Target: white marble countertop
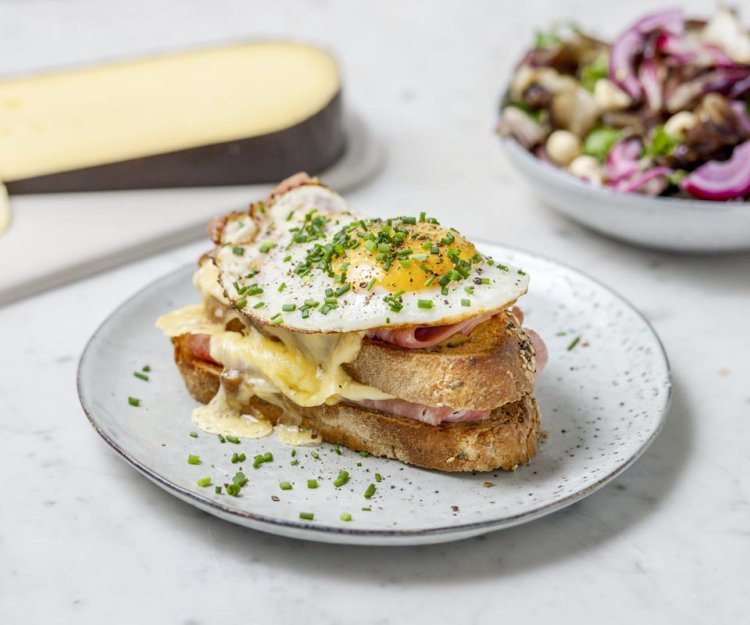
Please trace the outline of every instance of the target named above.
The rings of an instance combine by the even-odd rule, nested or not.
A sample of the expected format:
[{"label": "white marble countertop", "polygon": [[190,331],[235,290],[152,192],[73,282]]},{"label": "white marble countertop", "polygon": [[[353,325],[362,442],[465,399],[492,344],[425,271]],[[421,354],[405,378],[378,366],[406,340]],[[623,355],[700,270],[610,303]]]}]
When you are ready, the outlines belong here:
[{"label": "white marble countertop", "polygon": [[687,257],[634,249],[588,232],[542,207],[508,167],[491,132],[497,96],[514,57],[535,25],[567,15],[597,26],[632,17],[651,4],[642,0],[610,5],[580,0],[553,2],[307,2],[144,2],[5,2],[0,3],[0,70],[6,72],[267,33],[301,35],[329,45],[343,58],[348,100],[375,128],[388,148],[388,163],[379,178],[350,197],[363,212],[378,215],[405,206],[457,221],[467,234],[509,243],[564,260],[612,286],[642,310],[662,337],[674,367],[674,403],[667,426],[647,453],[615,483],[562,512],[528,524],[464,542],[421,548],[356,548],[304,543],[249,531],[215,519],[162,492],[114,456],[87,423],[76,396],[74,371],[87,338],[120,301],[155,277],[195,260],[205,243],[188,245],[0,309],[3,355],[0,359],[0,474],[0,623],[177,623],[256,622],[304,623],[456,623],[539,622],[551,618],[557,623],[737,623],[750,620],[747,595],[750,564],[750,367],[747,356],[750,301],[750,255]]}]

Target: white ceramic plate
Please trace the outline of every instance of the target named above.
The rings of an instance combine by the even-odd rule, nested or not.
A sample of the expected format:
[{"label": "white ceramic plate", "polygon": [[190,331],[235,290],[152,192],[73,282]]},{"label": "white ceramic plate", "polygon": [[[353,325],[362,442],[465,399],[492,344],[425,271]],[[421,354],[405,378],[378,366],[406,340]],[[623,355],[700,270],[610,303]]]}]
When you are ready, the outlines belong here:
[{"label": "white ceramic plate", "polygon": [[[118,454],[156,484],[185,501],[219,517],[258,530],[302,539],[340,543],[396,545],[451,541],[526,522],[570,505],[615,478],[641,455],[661,429],[671,396],[668,361],[657,336],[640,314],[609,289],[570,268],[535,255],[495,245],[481,245],[482,251],[525,268],[531,274],[531,291],[521,301],[527,324],[545,337],[551,360],[536,388],[546,437],[531,462],[512,473],[446,474],[414,468],[395,461],[369,457],[324,445],[318,448],[319,461],[310,456],[311,448],[297,448],[298,466],[291,466],[291,448],[271,438],[221,444],[215,436],[202,433],[192,439],[191,411],[195,405],[173,363],[171,344],[153,325],[162,313],[199,300],[191,284],[192,266],[169,275],[143,289],[119,307],[93,335],[80,361],[78,384],[82,405],[92,425]],[[239,467],[230,463],[231,454],[242,451],[249,457],[271,450],[275,460],[256,469],[243,463],[250,481],[237,499],[196,485],[198,479],[209,475],[215,484],[225,482]],[[341,468],[349,471],[352,480],[339,490],[331,484]],[[371,501],[362,496],[377,472],[383,476]],[[151,382],[143,382],[132,375],[148,363]],[[188,453],[201,455],[202,466],[187,464]],[[278,485],[282,479],[294,483],[293,491],[281,491]],[[308,478],[317,478],[320,488],[311,491],[305,486]],[[314,512],[314,522],[300,521],[299,512]],[[141,407],[128,406],[129,395],[141,399]],[[340,513],[349,512],[354,520],[341,522]]]},{"label": "white ceramic plate", "polygon": [[590,185],[538,159],[512,139],[504,139],[502,143],[509,159],[526,178],[536,193],[547,203],[558,211],[595,230],[625,241],[654,248],[672,251],[712,253],[746,250],[750,249],[750,202],[716,202],[688,199],[653,197],[635,194],[618,193],[608,188]]}]

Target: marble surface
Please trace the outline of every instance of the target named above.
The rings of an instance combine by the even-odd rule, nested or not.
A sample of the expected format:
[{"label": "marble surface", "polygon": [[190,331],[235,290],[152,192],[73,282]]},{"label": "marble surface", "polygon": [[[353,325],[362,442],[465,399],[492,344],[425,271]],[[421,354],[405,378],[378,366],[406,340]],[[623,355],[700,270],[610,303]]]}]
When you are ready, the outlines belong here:
[{"label": "marble surface", "polygon": [[130,2],[126,5],[103,2],[6,2],[0,3],[0,70],[4,73],[262,33],[295,34],[328,44],[342,56],[349,98],[381,134],[390,154],[380,178],[350,197],[363,212],[376,215],[411,207],[453,222],[469,235],[514,244],[564,260],[614,287],[646,313],[664,341],[674,368],[674,403],[667,426],[648,452],[613,484],[571,508],[544,519],[481,538],[441,546],[399,549],[338,547],[293,541],[244,530],[208,516],[159,491],[111,453],[84,419],[75,392],[75,364],[89,334],[117,304],[152,278],[193,261],[206,244],[197,242],[1,309],[0,408],[0,475],[4,476],[0,511],[0,623],[76,622],[210,623],[242,619],[246,622],[387,623],[494,623],[501,621],[576,623],[736,623],[748,621],[747,581],[750,576],[750,401],[747,318],[750,307],[750,255],[710,257],[668,255],[628,247],[585,231],[544,208],[509,169],[491,133],[496,97],[527,31],[544,20],[571,14],[596,26],[632,16],[654,4],[638,0],[610,6],[583,0],[517,3],[287,2]]}]

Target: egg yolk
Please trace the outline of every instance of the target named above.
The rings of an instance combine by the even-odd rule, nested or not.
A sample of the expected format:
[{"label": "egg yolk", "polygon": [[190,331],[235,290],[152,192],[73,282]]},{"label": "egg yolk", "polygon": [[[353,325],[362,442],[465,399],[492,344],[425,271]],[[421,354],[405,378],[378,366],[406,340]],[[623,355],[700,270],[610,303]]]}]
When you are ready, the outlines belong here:
[{"label": "egg yolk", "polygon": [[[354,249],[348,249],[345,254],[334,266],[338,272],[345,261],[347,263],[346,278],[354,290],[366,288],[374,278],[374,285],[381,286],[389,291],[415,292],[438,287],[437,278],[451,271],[454,267],[454,258],[468,260],[477,254],[476,248],[459,233],[425,221],[414,224],[401,224],[398,229],[408,231],[401,243],[389,245],[387,250],[377,248],[371,250],[362,245]],[[377,232],[377,227],[372,229]]]}]

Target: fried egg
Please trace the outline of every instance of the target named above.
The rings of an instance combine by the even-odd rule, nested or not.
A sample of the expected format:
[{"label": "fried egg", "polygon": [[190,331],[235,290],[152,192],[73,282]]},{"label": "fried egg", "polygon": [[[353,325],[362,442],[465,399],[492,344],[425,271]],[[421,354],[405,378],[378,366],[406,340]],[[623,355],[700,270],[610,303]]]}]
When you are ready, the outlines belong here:
[{"label": "fried egg", "polygon": [[473,244],[452,228],[447,228],[425,214],[387,219],[364,219],[355,214],[341,196],[319,184],[307,184],[282,193],[267,206],[261,203],[253,205],[249,213],[229,215],[216,236],[218,246],[209,259],[218,269],[218,282],[227,299],[244,314],[264,325],[277,326],[294,331],[323,333],[362,331],[382,327],[445,325],[505,309],[528,290],[528,276],[522,270],[481,255]]}]

